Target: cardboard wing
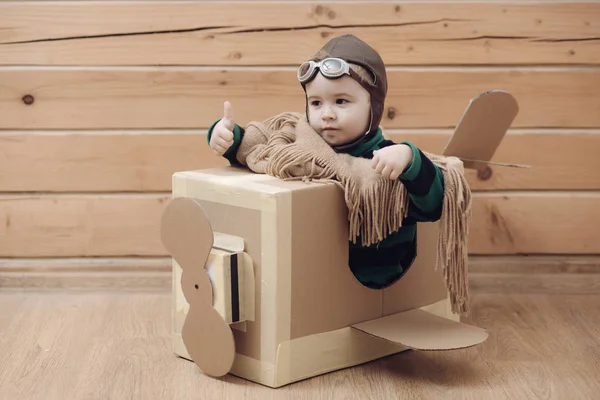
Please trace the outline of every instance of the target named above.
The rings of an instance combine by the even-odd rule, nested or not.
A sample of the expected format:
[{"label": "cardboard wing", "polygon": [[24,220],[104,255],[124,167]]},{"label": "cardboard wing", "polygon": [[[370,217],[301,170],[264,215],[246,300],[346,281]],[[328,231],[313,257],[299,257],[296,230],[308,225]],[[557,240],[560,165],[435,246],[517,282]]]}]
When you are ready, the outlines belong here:
[{"label": "cardboard wing", "polygon": [[483,329],[459,322],[440,317],[421,309],[410,310],[351,326],[373,336],[393,342],[415,350],[449,350],[470,347],[481,343],[487,339],[488,333]]}]

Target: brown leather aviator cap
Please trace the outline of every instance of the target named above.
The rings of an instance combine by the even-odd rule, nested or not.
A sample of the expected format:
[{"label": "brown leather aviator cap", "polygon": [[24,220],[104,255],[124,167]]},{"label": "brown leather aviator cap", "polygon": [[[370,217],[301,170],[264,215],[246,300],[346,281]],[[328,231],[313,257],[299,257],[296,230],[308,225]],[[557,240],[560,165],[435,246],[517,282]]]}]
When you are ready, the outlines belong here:
[{"label": "brown leather aviator cap", "polygon": [[388,86],[386,70],[383,60],[379,54],[369,45],[354,35],[348,34],[336,37],[327,42],[315,55],[311,60],[319,61],[329,57],[334,57],[343,59],[348,62],[360,65],[364,67],[373,74],[375,81],[374,87],[367,82],[356,80],[370,93],[371,99],[371,104],[372,120],[369,128],[369,132],[373,132],[377,130],[382,118]]}]

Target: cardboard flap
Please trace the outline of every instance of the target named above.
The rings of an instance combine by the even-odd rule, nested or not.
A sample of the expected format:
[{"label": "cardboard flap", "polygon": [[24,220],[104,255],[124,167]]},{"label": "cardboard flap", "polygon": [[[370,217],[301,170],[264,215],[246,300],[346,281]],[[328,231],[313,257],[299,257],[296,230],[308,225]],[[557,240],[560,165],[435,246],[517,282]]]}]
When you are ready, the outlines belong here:
[{"label": "cardboard flap", "polygon": [[213,292],[212,305],[230,326],[239,322],[255,320],[254,303],[255,283],[252,260],[246,252],[231,252],[213,247],[210,252],[206,268],[212,285]]},{"label": "cardboard flap", "polygon": [[352,327],[368,334],[418,350],[449,350],[470,347],[481,343],[487,339],[488,334],[484,329],[443,318],[420,309],[414,309],[408,311],[353,325]]},{"label": "cardboard flap", "polygon": [[[491,90],[474,97],[470,102],[465,111],[442,155],[456,157],[462,160],[465,168],[477,168],[476,161],[483,162],[489,162],[492,158],[506,133],[518,113],[518,105],[516,99],[507,92],[499,90]],[[499,165],[512,166],[517,165],[495,163]]]}]

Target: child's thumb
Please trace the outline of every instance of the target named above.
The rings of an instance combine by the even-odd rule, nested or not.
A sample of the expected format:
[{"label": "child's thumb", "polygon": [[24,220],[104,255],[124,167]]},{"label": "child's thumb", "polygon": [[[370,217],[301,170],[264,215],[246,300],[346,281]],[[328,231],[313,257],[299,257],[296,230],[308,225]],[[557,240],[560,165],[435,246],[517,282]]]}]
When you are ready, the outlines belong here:
[{"label": "child's thumb", "polygon": [[234,129],[234,122],[232,106],[230,102],[225,100],[224,105],[224,115],[223,120],[226,128],[230,130]]}]

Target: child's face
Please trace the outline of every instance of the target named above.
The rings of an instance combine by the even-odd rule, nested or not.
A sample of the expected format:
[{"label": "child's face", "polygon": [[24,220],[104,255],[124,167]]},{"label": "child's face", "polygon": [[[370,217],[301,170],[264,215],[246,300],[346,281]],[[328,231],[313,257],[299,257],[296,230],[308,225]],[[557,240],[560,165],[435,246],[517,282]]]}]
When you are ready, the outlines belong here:
[{"label": "child's face", "polygon": [[327,79],[318,72],[314,79],[306,85],[306,90],[308,102],[308,117],[311,127],[322,136],[329,145],[339,145],[348,143],[365,134],[370,121],[370,95],[360,84],[347,75],[337,79]]}]

